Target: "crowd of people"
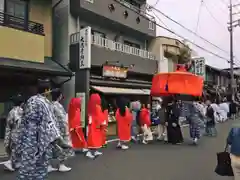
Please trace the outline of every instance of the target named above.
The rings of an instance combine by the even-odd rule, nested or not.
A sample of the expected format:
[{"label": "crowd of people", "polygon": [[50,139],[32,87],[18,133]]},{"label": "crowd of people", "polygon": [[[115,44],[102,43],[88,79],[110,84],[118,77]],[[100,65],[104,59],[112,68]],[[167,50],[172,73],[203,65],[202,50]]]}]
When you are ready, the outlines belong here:
[{"label": "crowd of people", "polygon": [[[58,90],[50,90],[50,81],[46,80],[38,80],[31,88],[30,97],[26,100],[20,95],[12,99],[14,106],[8,115],[5,139],[4,143],[6,151],[9,156],[9,161],[5,162],[4,166],[11,171],[17,170],[17,180],[43,180],[47,178],[48,173],[54,171],[67,172],[72,169],[64,164],[67,159],[75,155],[74,150],[82,150],[88,158],[94,159],[102,154],[101,149],[107,144],[106,137],[109,117],[108,110],[108,105],[102,100],[100,95],[96,93],[91,94],[89,99],[87,115],[88,119],[87,128],[84,129],[81,124],[81,98],[72,98],[67,113],[60,102],[63,98],[62,93]],[[117,98],[116,103],[117,108],[115,113],[115,117],[117,125],[117,135],[119,139],[117,148],[124,150],[128,150],[130,141],[139,142],[146,144],[156,139],[168,143],[175,144],[179,144],[183,143],[184,139],[182,134],[181,125],[187,122],[189,125],[190,138],[192,139],[193,144],[197,145],[199,140],[204,133],[209,136],[216,136],[215,122],[219,121],[224,122],[229,115],[230,111],[228,107],[232,110],[232,117],[234,118],[236,113],[233,107],[226,102],[216,104],[208,100],[204,102],[197,101],[185,102],[178,100],[174,96],[168,99],[154,98],[151,103],[144,104],[139,101],[129,102],[126,98],[122,97]],[[59,162],[57,169],[51,165],[51,159],[57,159]],[[51,94],[51,101],[46,97]],[[152,127],[157,130],[155,132]]]}]

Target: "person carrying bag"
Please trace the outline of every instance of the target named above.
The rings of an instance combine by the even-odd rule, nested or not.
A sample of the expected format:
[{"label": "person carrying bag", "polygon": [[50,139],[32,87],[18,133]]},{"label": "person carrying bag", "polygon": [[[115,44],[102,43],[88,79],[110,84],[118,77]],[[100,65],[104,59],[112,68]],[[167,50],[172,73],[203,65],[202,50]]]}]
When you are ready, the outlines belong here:
[{"label": "person carrying bag", "polygon": [[218,175],[223,176],[233,176],[233,170],[231,166],[231,161],[229,152],[227,152],[228,146],[228,144],[227,144],[224,151],[222,152],[218,152],[217,155],[217,167],[216,165],[215,171]]},{"label": "person carrying bag", "polygon": [[[227,167],[226,168],[226,171],[225,171],[228,176],[233,175],[234,175],[234,180],[240,180],[240,142],[240,125],[239,123],[235,123],[230,130],[228,135],[227,142],[227,146],[230,146],[230,150],[228,154],[226,153],[224,154],[226,154],[225,161],[224,161]],[[228,166],[229,168],[227,172],[227,168]],[[231,168],[229,166],[231,165]],[[220,155],[223,156],[225,155]],[[226,150],[224,151],[226,152]],[[232,169],[232,173],[231,171]]]}]

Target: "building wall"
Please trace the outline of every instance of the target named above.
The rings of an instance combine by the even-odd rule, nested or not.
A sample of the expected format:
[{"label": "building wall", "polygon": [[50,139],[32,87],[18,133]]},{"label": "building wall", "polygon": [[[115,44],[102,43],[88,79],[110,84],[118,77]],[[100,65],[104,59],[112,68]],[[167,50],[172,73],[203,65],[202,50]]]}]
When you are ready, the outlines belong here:
[{"label": "building wall", "polygon": [[[96,0],[89,2],[91,1],[81,0],[72,0],[71,3],[71,13],[76,14],[83,13],[87,13],[88,19],[92,16],[101,21],[100,19],[104,19],[109,21],[109,23],[104,23],[103,25],[111,23],[114,27],[114,24],[122,25],[122,30],[124,26],[125,28],[124,30],[128,29],[132,29],[132,32],[140,32],[143,34],[147,34],[152,37],[156,35],[156,26],[153,22],[154,26],[153,30],[149,28],[149,22],[150,20],[138,14],[139,13],[146,14],[142,11],[136,12],[140,9],[131,10],[135,7],[126,2],[120,2],[116,0],[106,0],[102,1]],[[111,4],[115,7],[114,11],[110,11],[109,6]],[[124,12],[127,11],[128,13],[128,17],[124,17]],[[135,20],[139,17],[140,21],[139,23]],[[145,9],[144,5],[141,9]],[[143,0],[143,4],[145,3]]]},{"label": "building wall", "polygon": [[[147,49],[147,47],[145,43],[145,41],[141,41],[138,39],[136,39],[130,36],[125,35],[121,35],[116,39],[114,39],[118,36],[118,32],[111,31],[111,29],[107,29],[96,25],[85,21],[86,22],[82,21],[79,21],[80,28],[82,27],[89,26],[91,27],[93,31],[94,31],[94,30],[105,34],[107,39],[119,41],[118,42],[124,43],[124,41],[128,41],[140,45],[140,48],[143,49]],[[77,19],[75,18],[74,18],[76,22],[77,24]]]},{"label": "building wall", "polygon": [[[44,56],[47,57],[52,57],[52,18],[51,5],[51,1],[49,0],[30,0],[29,3],[29,20],[32,21],[39,23],[44,25],[44,35],[45,33],[44,40]],[[0,0],[0,12],[4,12],[4,4],[5,0]]]},{"label": "building wall", "polygon": [[[62,2],[55,7],[53,14],[54,14],[53,21],[53,47],[54,45],[53,52],[53,58],[60,62],[61,64],[66,65],[69,63],[69,50],[70,34],[77,32],[76,25],[77,27],[77,25],[76,21],[72,17],[69,11],[69,0],[63,0]],[[62,88],[65,97],[64,106],[67,110],[67,107],[70,101],[70,98],[75,97],[75,80],[74,76],[71,80],[64,84]],[[52,6],[53,6],[60,0],[53,0],[52,2]],[[61,80],[61,78],[58,79]]]},{"label": "building wall", "polygon": [[[54,46],[53,53],[54,59],[58,60],[60,62],[64,65],[67,65],[69,62],[69,49],[70,35],[74,33],[79,32],[80,28],[86,26],[91,26],[93,30],[101,32],[106,34],[106,38],[113,40],[116,36],[118,32],[114,32],[109,29],[97,26],[94,24],[84,21],[81,20],[81,17],[78,18],[71,15],[70,10],[69,0],[64,0],[55,8],[54,12],[53,31],[54,38],[53,36],[54,42],[53,41]],[[63,91],[66,98],[65,105],[65,109],[71,98],[75,96],[75,80],[74,78],[63,86]],[[137,39],[135,39],[130,36],[124,36],[119,38],[115,40],[123,43],[124,40],[139,44],[142,49],[146,49],[145,41],[141,41]],[[54,6],[54,4],[58,2],[58,0],[53,0],[53,2],[52,6]],[[108,60],[110,59],[105,59]],[[147,58],[146,61],[147,63]]]},{"label": "building wall", "polygon": [[44,45],[44,55],[47,57],[52,57],[52,5],[51,7],[52,3],[50,0],[30,0],[29,11],[29,20],[32,21],[39,23],[44,25],[44,32],[45,36]]},{"label": "building wall", "polygon": [[0,0],[0,12],[4,12],[4,4],[5,2],[4,1],[6,0]]}]

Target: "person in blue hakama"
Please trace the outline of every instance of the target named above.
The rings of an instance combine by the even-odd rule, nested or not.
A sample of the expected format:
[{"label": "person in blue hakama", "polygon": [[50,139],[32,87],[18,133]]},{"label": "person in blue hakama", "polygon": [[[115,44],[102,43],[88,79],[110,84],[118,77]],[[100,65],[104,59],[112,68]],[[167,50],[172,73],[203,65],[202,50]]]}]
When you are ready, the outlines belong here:
[{"label": "person in blue hakama", "polygon": [[21,165],[18,169],[17,180],[45,180],[47,177],[48,171],[48,161],[51,157],[52,147],[59,147],[59,149],[68,147],[63,142],[61,138],[60,133],[54,121],[54,116],[50,108],[46,98],[42,94],[49,88],[50,82],[46,81],[38,80],[38,88],[32,88],[32,92],[33,96],[28,99],[24,107],[24,114],[19,129],[19,134],[16,147],[16,160],[14,164],[18,163]]}]

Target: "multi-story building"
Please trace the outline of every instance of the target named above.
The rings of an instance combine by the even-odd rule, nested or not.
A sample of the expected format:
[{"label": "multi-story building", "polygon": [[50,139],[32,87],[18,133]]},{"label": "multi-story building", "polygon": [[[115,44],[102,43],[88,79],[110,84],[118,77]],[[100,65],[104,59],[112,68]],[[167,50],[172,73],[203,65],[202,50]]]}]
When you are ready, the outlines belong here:
[{"label": "multi-story building", "polygon": [[[182,64],[186,63],[190,60],[191,50],[186,44],[179,40],[174,38],[166,37],[162,36],[158,36],[151,42],[150,46],[150,50],[156,54],[157,58],[161,59],[160,63],[159,64],[159,71],[161,71],[172,72],[176,70],[176,65],[178,64]],[[190,57],[185,57],[187,55]]]},{"label": "multi-story building", "polygon": [[[46,77],[50,76],[54,77],[60,75],[69,76],[72,74],[58,64],[58,63],[53,62],[57,60],[52,59],[52,4],[51,0],[0,0],[0,67],[1,71],[0,76],[1,86],[0,91],[0,130],[3,126],[1,124],[5,122],[4,119],[9,111],[8,105],[9,97],[22,92],[31,82],[35,79],[41,77]],[[4,133],[0,133],[2,137]]]},{"label": "multi-story building", "polygon": [[[156,35],[156,25],[153,17],[147,14],[146,9],[146,0],[70,0],[58,0],[52,5],[55,6],[54,11],[54,56],[64,65],[69,64],[74,70],[79,60],[79,46],[80,36],[79,31],[87,26],[91,27],[91,36],[90,40],[91,46],[91,67],[89,80],[90,82],[90,88],[101,92],[105,94],[140,94],[149,93],[152,77],[158,71],[158,60],[152,52],[149,52],[149,45]],[[76,79],[69,82],[64,88],[64,92],[69,103],[69,98],[74,97],[79,90],[78,86],[85,86],[83,82],[88,78],[82,73],[79,78],[76,68]]]}]

